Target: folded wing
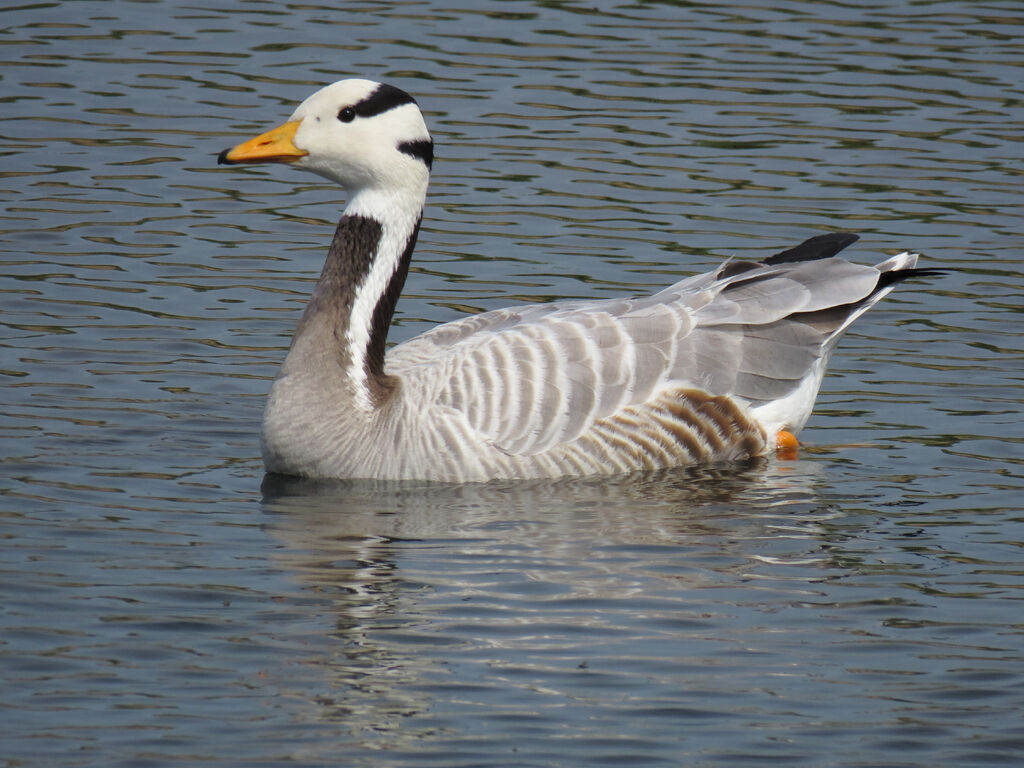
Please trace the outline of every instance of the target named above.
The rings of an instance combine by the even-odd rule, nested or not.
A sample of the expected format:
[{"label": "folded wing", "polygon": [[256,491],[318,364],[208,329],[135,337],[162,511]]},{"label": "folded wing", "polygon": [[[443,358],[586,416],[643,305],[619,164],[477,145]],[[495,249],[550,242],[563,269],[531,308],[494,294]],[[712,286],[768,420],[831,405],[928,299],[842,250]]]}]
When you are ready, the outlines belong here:
[{"label": "folded wing", "polygon": [[[652,296],[626,300],[557,303],[486,313],[439,327],[390,351],[387,364],[433,405],[460,414],[480,436],[511,455],[535,454],[581,437],[599,421],[655,398],[666,390],[699,390],[713,396],[726,395],[752,410],[792,399],[805,420],[830,351],[845,328],[890,288],[880,277],[884,273],[912,269],[917,257],[906,253],[877,266],[859,266],[830,255],[828,243],[810,248],[815,239],[760,263],[731,261],[716,271],[684,280]],[[813,384],[810,399],[793,395],[808,388]]]}]

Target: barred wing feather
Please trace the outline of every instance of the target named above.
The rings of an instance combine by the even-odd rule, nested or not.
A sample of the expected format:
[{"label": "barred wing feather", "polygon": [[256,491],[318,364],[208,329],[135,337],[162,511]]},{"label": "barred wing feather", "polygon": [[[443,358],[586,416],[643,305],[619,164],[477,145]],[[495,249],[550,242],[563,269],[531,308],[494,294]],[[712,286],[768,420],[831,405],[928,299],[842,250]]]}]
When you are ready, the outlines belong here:
[{"label": "barred wing feather", "polygon": [[650,398],[670,367],[677,338],[685,337],[693,326],[685,306],[654,304],[634,313],[630,300],[533,306],[519,312],[497,311],[446,325],[393,349],[388,357],[389,367],[413,387],[422,374],[436,379],[436,405],[462,413],[474,430],[508,454],[534,454],[580,437],[595,421]]},{"label": "barred wing feather", "polygon": [[[569,302],[490,312],[445,325],[391,350],[387,364],[422,395],[432,391],[435,405],[463,414],[471,429],[509,455],[533,455],[582,437],[597,421],[653,399],[665,388],[699,390],[711,395],[727,395],[752,408],[788,396],[810,376],[817,376],[839,333],[874,301],[863,303],[878,286],[880,270],[832,258],[778,265],[732,262],[718,271],[685,280],[653,296],[594,302]],[[417,381],[421,375],[434,381]]]}]

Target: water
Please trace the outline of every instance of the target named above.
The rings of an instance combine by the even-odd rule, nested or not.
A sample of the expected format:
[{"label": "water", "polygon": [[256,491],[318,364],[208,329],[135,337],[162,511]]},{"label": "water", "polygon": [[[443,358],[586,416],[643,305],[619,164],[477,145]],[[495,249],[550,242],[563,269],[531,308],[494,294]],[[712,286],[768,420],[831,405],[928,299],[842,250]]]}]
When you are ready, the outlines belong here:
[{"label": "water", "polygon": [[[38,2],[1,9],[2,195],[0,497],[0,765],[94,766],[227,765],[479,766],[708,765],[910,766],[1014,764],[1024,747],[1022,511],[1020,144],[1024,21],[1015,2],[678,4],[455,3],[284,4],[261,2]],[[392,338],[399,341],[442,321],[516,302],[633,294],[712,267],[729,255],[758,257],[820,231],[846,228],[863,236],[850,253],[864,261],[909,247],[957,274],[901,287],[843,340],[796,461],[581,481],[454,487],[263,483],[257,435],[264,397],[319,267],[340,203],[335,188],[280,168],[217,168],[215,153],[286,118],[295,103],[323,84],[351,74],[393,82],[418,96],[439,147],[424,230]]]}]

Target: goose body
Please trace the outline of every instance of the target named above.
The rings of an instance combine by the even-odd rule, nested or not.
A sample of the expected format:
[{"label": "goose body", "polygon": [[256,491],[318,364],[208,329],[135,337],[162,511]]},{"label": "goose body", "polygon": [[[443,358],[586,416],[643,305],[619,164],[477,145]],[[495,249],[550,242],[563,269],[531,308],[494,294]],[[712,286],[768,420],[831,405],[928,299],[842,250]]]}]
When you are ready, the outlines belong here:
[{"label": "goose body", "polygon": [[419,230],[434,148],[415,100],[397,88],[364,80],[344,80],[322,89],[301,104],[286,124],[220,154],[220,163],[280,162],[317,173],[343,185],[349,196],[321,274],[267,402],[261,439],[268,472],[323,478],[423,479],[456,482],[614,473],[751,457],[773,451],[779,433],[797,433],[808,419],[832,349],[846,328],[905,277],[928,272],[915,269],[917,254],[904,253],[872,266],[855,265],[834,255],[857,237],[843,234],[821,235],[760,262],[730,261],[714,272],[693,276],[650,296],[596,301],[569,301],[497,310],[445,324],[387,350],[386,337]]}]

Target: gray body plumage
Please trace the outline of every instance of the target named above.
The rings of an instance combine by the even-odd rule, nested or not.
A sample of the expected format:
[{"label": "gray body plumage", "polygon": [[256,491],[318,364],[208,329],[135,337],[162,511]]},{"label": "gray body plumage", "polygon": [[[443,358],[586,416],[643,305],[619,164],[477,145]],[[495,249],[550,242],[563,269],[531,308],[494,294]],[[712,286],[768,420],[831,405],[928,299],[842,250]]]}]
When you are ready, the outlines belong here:
[{"label": "gray body plumage", "polygon": [[745,458],[768,452],[779,429],[797,432],[809,416],[829,355],[843,330],[889,289],[876,290],[883,271],[912,268],[917,257],[904,254],[876,267],[855,265],[838,258],[772,266],[758,265],[721,279],[715,272],[692,277],[650,297],[546,304],[490,312],[443,325],[389,350],[384,367],[397,384],[389,400],[370,413],[351,408],[338,372],[287,369],[273,386],[263,436],[270,471],[311,476],[466,481],[622,472]]}]

